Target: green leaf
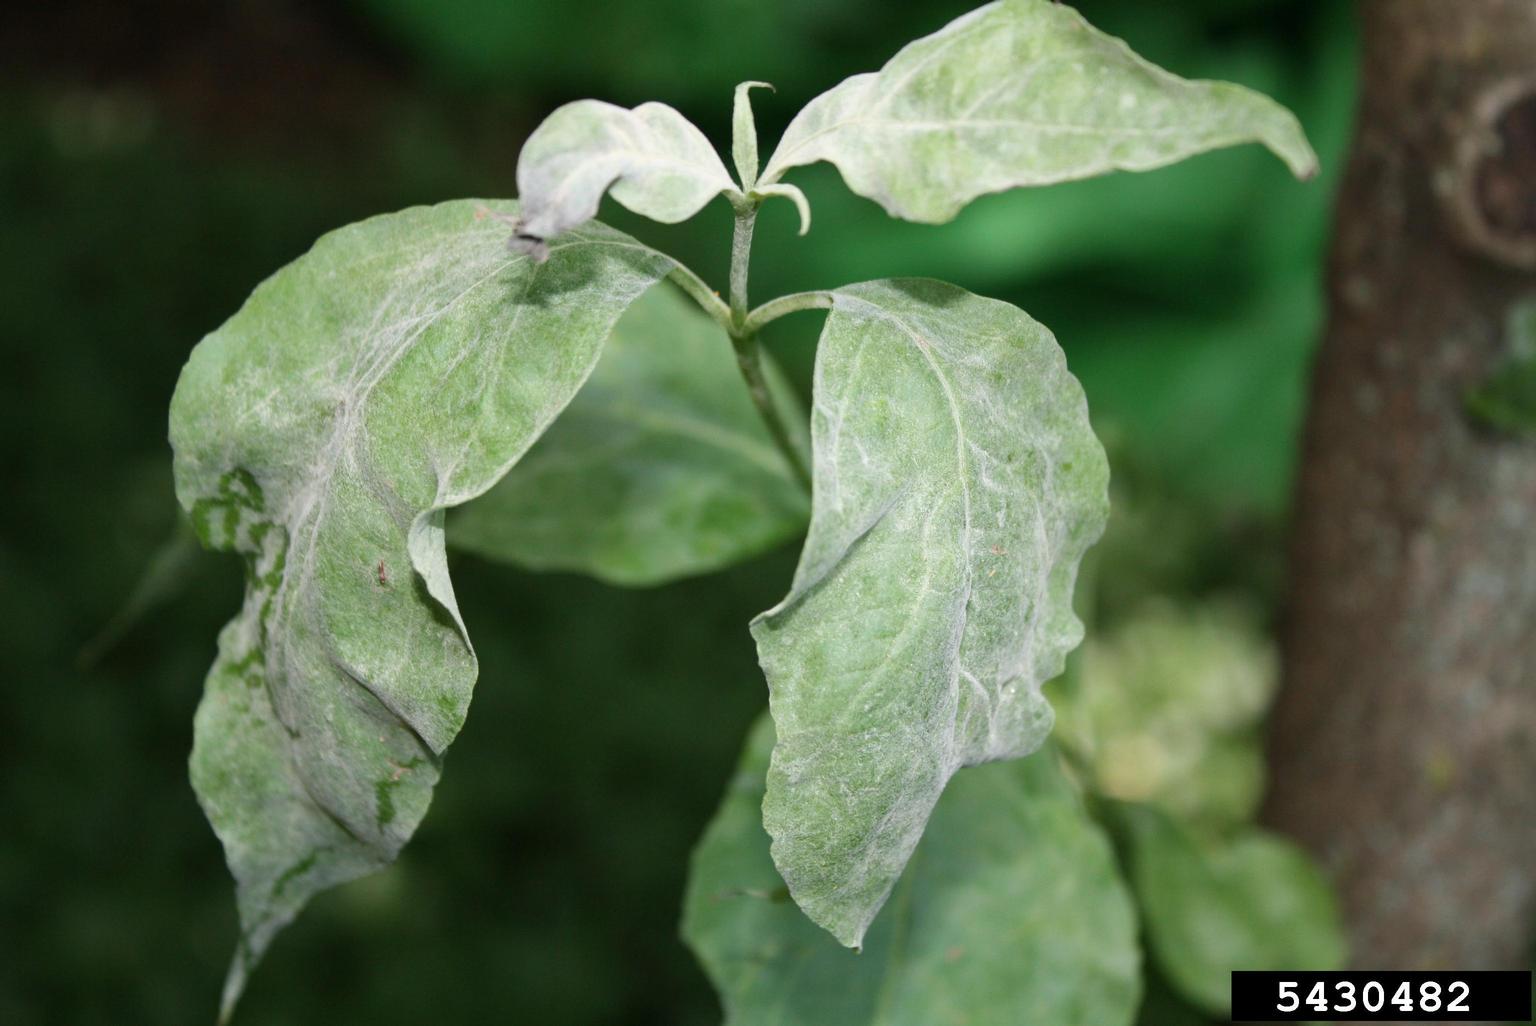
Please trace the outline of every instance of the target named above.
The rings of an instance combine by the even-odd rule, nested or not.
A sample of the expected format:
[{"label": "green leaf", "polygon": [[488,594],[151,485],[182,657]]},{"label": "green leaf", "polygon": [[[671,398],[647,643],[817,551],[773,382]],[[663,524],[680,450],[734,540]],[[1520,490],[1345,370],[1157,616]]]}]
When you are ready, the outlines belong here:
[{"label": "green leaf", "polygon": [[795,204],[800,220],[799,234],[805,235],[810,228],[811,215],[808,201],[801,190],[791,185],[781,184],[757,186],[759,159],[757,133],[749,92],[754,88],[774,89],[769,83],[750,81],[738,85],[734,95],[733,118],[733,159],[741,186],[755,202],[776,197],[788,199]]},{"label": "green leaf", "polygon": [[[644,295],[618,323],[590,380],[560,419],[499,485],[451,517],[449,536],[454,547],[536,569],[574,570],[622,585],[649,585],[730,565],[803,531],[809,505],[782,453],[777,449],[740,382],[729,340],[716,324],[671,288],[661,286]],[[791,389],[770,365],[770,377],[787,423],[801,427],[806,417]]]},{"label": "green leaf", "polygon": [[755,185],[759,169],[759,160],[757,131],[749,93],[754,88],[774,89],[770,83],[757,81],[747,81],[737,85],[734,93],[732,154],[740,185],[743,190],[750,190]]},{"label": "green leaf", "polygon": [[1536,436],[1536,354],[1521,358],[1511,359],[1484,383],[1471,391],[1467,398],[1468,409],[1475,418],[1489,427],[1517,436]]},{"label": "green leaf", "polygon": [[1484,382],[1469,392],[1466,401],[1469,413],[1486,426],[1516,436],[1536,436],[1536,300],[1516,303],[1508,312],[1506,334],[1506,357],[1498,369]]},{"label": "green leaf", "polygon": [[861,954],[844,949],[795,910],[774,867],[758,813],[774,730],[766,716],[753,731],[738,771],[695,853],[685,902],[683,934],[722,997],[728,1026],[953,1026],[994,1023],[1039,1026],[1124,1026],[1132,1021],[1138,1000],[1140,964],[1134,912],[1104,836],[1086,813],[1049,752],[1020,762],[970,769],[958,775],[935,811],[933,823],[897,887],[890,912],[871,929]]},{"label": "green leaf", "polygon": [[1317,867],[1299,848],[1276,836],[1252,828],[1219,845],[1201,844],[1167,815],[1149,806],[1114,805],[1116,819],[1125,824],[1130,846],[1131,878],[1153,953],[1172,984],[1189,999],[1215,1015],[1230,1015],[1230,972],[1237,970],[1332,970],[1344,967],[1345,944],[1331,890]]},{"label": "green leaf", "polygon": [[944,223],[975,197],[1012,188],[1085,178],[1116,170],[1148,170],[1212,149],[1250,142],[1267,144],[1300,177],[1312,176],[1318,163],[1293,115],[1261,94],[1228,83],[1181,80],[1137,56],[1123,42],[1092,29],[1073,9],[1047,0],[1003,0],[978,9],[902,49],[879,72],[856,75],[813,100],[792,120],[760,180],[774,183],[790,168],[825,160],[835,164],[852,191],[879,202],[891,215],[919,222]]},{"label": "green leaf", "polygon": [[751,193],[752,199],[783,198],[788,199],[795,205],[799,218],[799,234],[803,236],[809,232],[811,221],[811,213],[808,200],[798,187],[785,183],[762,185],[754,188]]},{"label": "green leaf", "polygon": [[718,193],[740,195],[719,157],[703,133],[676,110],[661,103],[646,103],[630,110],[596,100],[581,100],[559,107],[529,136],[518,159],[517,182],[523,211],[513,245],[541,259],[549,239],[596,216],[602,196],[611,191],[614,199],[637,214],[665,223],[677,223],[694,215]]},{"label": "green leaf", "polygon": [[1040,746],[1053,716],[1039,686],[1061,671],[1064,656],[1082,637],[1070,600],[1079,560],[1105,525],[1108,471],[1103,451],[1090,429],[1084,397],[1051,333],[1017,309],[940,282],[913,279],[870,282],[837,290],[818,350],[813,400],[814,498],[810,531],[788,597],[752,624],[778,733],[763,811],[776,863],[800,907],[845,944],[856,947],[906,863],[945,784],[960,766],[1026,755]]},{"label": "green leaf", "polygon": [[170,409],[177,493],[205,544],[243,555],[249,581],[243,610],[224,630],[196,719],[191,778],[237,881],[243,935],[224,991],[226,1013],[273,936],[315,893],[391,862],[425,813],[444,750],[463,722],[477,668],[448,577],[443,546],[443,511],[482,492],[502,476],[570,400],[590,372],[619,313],[673,267],[669,261],[597,223],[562,238],[543,265],[505,249],[505,228],[462,201],[377,217],[332,233],[258,287],[238,313],[198,345],[182,374]]}]

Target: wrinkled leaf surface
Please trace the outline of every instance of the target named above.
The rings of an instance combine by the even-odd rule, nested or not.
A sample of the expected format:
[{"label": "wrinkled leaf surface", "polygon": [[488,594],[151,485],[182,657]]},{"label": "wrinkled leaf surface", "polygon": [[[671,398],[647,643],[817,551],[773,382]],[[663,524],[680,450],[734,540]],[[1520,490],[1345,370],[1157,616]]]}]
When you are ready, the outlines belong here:
[{"label": "wrinkled leaf surface", "polygon": [[789,595],[752,624],[778,734],[763,813],[776,864],[801,908],[848,946],[857,946],[900,874],[948,780],[962,766],[1029,755],[1049,734],[1053,713],[1040,691],[1082,636],[1070,599],[1080,558],[1102,530],[1107,510],[1107,464],[1088,419],[1084,397],[1051,333],[1016,308],[937,281],[913,279],[865,283],[836,290],[817,355],[812,416],[814,495],[810,529]]},{"label": "wrinkled leaf surface", "polygon": [[763,183],[774,183],[790,168],[819,161],[834,163],[853,192],[878,201],[891,215],[930,224],[951,220],[966,203],[986,193],[1090,177],[1116,170],[1149,170],[1212,149],[1257,141],[1271,148],[1300,178],[1313,175],[1317,161],[1294,116],[1267,97],[1231,83],[1183,80],[1138,57],[1120,40],[1095,30],[1073,8],[1047,0],[1001,0],[964,15],[937,32],[907,45],[879,71],[854,76],[813,100],[793,119],[761,177]]},{"label": "wrinkled leaf surface", "polygon": [[239,312],[197,346],[182,374],[170,410],[177,493],[205,544],[242,555],[248,579],[244,608],[223,630],[195,723],[191,778],[237,881],[242,936],[226,989],[226,1011],[272,937],[317,892],[387,864],[412,834],[427,808],[444,751],[463,722],[477,668],[446,571],[442,511],[479,494],[501,477],[563,408],[591,371],[614,322],[632,300],[671,269],[670,262],[611,229],[592,224],[559,239],[545,264],[507,251],[505,226],[476,216],[476,203],[460,201],[377,217],[332,233],[258,287]]}]

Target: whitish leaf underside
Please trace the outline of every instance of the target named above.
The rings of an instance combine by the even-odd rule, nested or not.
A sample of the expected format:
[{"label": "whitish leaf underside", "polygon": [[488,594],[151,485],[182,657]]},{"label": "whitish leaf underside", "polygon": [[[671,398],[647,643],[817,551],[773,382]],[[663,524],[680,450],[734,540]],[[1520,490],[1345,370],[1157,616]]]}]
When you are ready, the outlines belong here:
[{"label": "whitish leaf underside", "polygon": [[580,100],[558,108],[531,134],[520,154],[516,177],[523,210],[515,245],[539,257],[546,241],[594,217],[605,192],[633,212],[666,224],[688,219],[720,192],[736,193],[735,184],[705,135],[671,106],[647,102],[631,110],[596,100]]}]

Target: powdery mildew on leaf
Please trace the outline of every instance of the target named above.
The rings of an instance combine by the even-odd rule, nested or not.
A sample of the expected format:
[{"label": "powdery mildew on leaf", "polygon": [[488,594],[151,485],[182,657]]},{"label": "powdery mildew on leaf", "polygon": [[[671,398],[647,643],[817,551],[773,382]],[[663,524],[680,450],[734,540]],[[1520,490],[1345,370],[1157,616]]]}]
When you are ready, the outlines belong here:
[{"label": "powdery mildew on leaf", "polygon": [[896,888],[889,910],[871,927],[862,953],[850,952],[800,914],[783,890],[758,816],[774,730],[765,716],[752,733],[738,770],[694,855],[684,909],[683,934],[722,997],[727,1026],[948,1026],[955,1024],[1041,1026],[1128,1026],[1138,1006],[1140,963],[1134,912],[1105,837],[1086,812],[1048,751],[1028,760],[964,770],[956,777],[935,810],[933,821]]},{"label": "powdery mildew on leaf", "polygon": [[1080,558],[1101,532],[1107,512],[1107,463],[1089,423],[1083,394],[1050,333],[1016,308],[932,280],[889,280],[837,289],[818,350],[813,405],[814,496],[811,527],[788,597],[752,624],[778,733],[763,810],[775,862],[801,908],[845,944],[857,946],[911,854],[947,781],[961,766],[1026,755],[1043,743],[1053,719],[1040,685],[1060,672],[1065,655],[1082,637],[1070,600]]},{"label": "powdery mildew on leaf", "polygon": [[596,100],[580,100],[559,107],[530,135],[518,159],[517,182],[523,213],[513,245],[540,257],[548,240],[596,215],[603,195],[611,191],[614,199],[637,214],[665,223],[676,223],[692,216],[720,192],[739,194],[719,157],[703,133],[676,110],[662,103],[645,103],[631,110]]},{"label": "powdery mildew on leaf", "polygon": [[759,159],[757,133],[754,114],[751,104],[750,93],[753,88],[774,89],[770,83],[756,81],[739,83],[734,92],[733,108],[732,156],[741,189],[751,190],[755,184],[759,169]]},{"label": "powdery mildew on leaf", "polygon": [[1072,8],[1047,0],[1003,0],[978,9],[902,49],[880,71],[853,76],[810,102],[792,122],[760,178],[775,183],[789,168],[825,160],[835,164],[852,191],[879,202],[891,215],[930,224],[951,220],[968,201],[991,192],[1089,177],[1115,170],[1148,170],[1212,149],[1257,141],[1271,148],[1301,178],[1315,173],[1317,161],[1293,115],[1267,97],[1231,83],[1183,80],[1138,57],[1122,41],[1095,30]]},{"label": "powdery mildew on leaf", "polygon": [[[663,284],[641,297],[616,325],[593,375],[561,417],[499,485],[451,516],[449,538],[454,547],[531,568],[581,571],[618,585],[650,585],[727,566],[786,540],[804,529],[810,506],[783,453],[777,449],[741,383],[729,340],[719,326],[675,290]],[[785,422],[804,432],[805,410],[771,362],[766,369]]]},{"label": "powdery mildew on leaf", "polygon": [[332,233],[257,288],[240,312],[198,345],[182,374],[170,409],[177,492],[206,545],[242,554],[249,580],[243,610],[224,630],[196,720],[191,776],[236,880],[243,933],[225,990],[226,1012],[274,934],[317,892],[389,863],[426,811],[444,750],[463,723],[477,666],[455,603],[443,551],[442,511],[487,490],[520,457],[583,384],[618,314],[674,265],[617,232],[593,223],[562,238],[543,265],[506,250],[504,225],[476,217],[477,203],[462,201],[377,217]]}]

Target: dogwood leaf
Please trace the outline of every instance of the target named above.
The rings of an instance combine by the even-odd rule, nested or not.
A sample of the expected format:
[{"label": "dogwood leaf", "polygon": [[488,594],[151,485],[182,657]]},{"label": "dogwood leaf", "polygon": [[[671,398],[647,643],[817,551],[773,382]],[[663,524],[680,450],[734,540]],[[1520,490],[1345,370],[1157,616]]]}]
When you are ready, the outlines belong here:
[{"label": "dogwood leaf", "polygon": [[934,280],[890,280],[836,290],[816,362],[812,421],[814,493],[811,524],[790,593],[752,624],[778,733],[763,810],[776,864],[801,908],[846,945],[856,946],[906,864],[947,781],[961,766],[1026,755],[1043,743],[1053,719],[1040,685],[1057,674],[1083,631],[1070,602],[1080,556],[1102,531],[1107,511],[1106,458],[1089,425],[1084,396],[1050,333],[1018,309]]},{"label": "dogwood leaf", "polygon": [[1347,951],[1333,895],[1319,868],[1299,849],[1281,837],[1251,828],[1215,845],[1198,840],[1165,813],[1151,806],[1117,803],[1109,807],[1128,838],[1132,885],[1142,910],[1152,951],[1172,984],[1188,999],[1215,1016],[1230,1016],[1230,973],[1239,970],[1334,970],[1343,968]]},{"label": "dogwood leaf", "polygon": [[702,132],[673,108],[661,103],[645,103],[631,110],[596,100],[581,100],[559,107],[530,135],[520,154],[516,178],[523,210],[513,245],[541,259],[549,239],[595,216],[605,192],[634,213],[665,223],[676,223],[694,215],[719,192],[740,196],[721,159]]},{"label": "dogwood leaf", "polygon": [[[787,539],[804,528],[810,506],[783,454],[776,448],[740,381],[730,342],[716,324],[675,291],[663,285],[644,295],[619,321],[590,380],[550,430],[495,488],[450,517],[449,536],[454,547],[536,569],[575,570],[623,585],[649,585],[726,566]],[[788,424],[804,429],[805,416],[793,391],[769,363],[768,376]]]},{"label": "dogwood leaf", "polygon": [[542,265],[506,250],[504,225],[476,218],[476,204],[462,201],[377,217],[332,233],[258,287],[239,312],[197,346],[181,376],[170,410],[177,493],[205,544],[242,554],[249,579],[243,608],[224,630],[195,723],[191,778],[237,881],[242,936],[225,989],[226,1013],[273,936],[316,892],[387,864],[411,835],[427,808],[443,752],[462,724],[478,668],[449,583],[443,545],[443,511],[486,490],[521,456],[582,385],[619,313],[674,265],[615,231],[593,224],[565,236]]},{"label": "dogwood leaf", "polygon": [[750,190],[755,184],[759,169],[758,144],[754,113],[751,104],[750,93],[753,88],[774,88],[767,82],[749,81],[738,84],[734,93],[733,116],[732,155],[741,189]]},{"label": "dogwood leaf", "polygon": [[753,88],[773,88],[768,82],[745,82],[738,85],[735,92],[733,111],[733,158],[742,189],[747,190],[749,200],[756,202],[775,197],[788,199],[795,204],[800,220],[800,235],[809,232],[811,217],[809,203],[802,191],[792,185],[782,184],[757,186],[759,159],[755,119],[749,94]]},{"label": "dogwood leaf", "polygon": [[907,45],[879,71],[853,76],[809,103],[791,123],[760,178],[765,185],[777,181],[789,168],[825,160],[835,164],[854,193],[876,200],[893,216],[931,224],[951,220],[967,202],[986,193],[1089,177],[1115,170],[1148,170],[1209,150],[1249,142],[1265,143],[1301,178],[1315,173],[1317,160],[1293,115],[1263,95],[1230,83],[1182,80],[1137,56],[1121,41],[1093,29],[1074,9],[1048,0],[1001,0],[964,15],[939,31]]},{"label": "dogwood leaf", "polygon": [[758,814],[774,731],[766,716],[752,733],[738,771],[694,855],[684,911],[683,934],[722,997],[727,1026],[955,1026],[966,1023],[1027,1023],[1033,1026],[1124,1026],[1134,1019],[1139,989],[1139,955],[1134,912],[1105,838],[1064,779],[1053,754],[965,770],[955,778],[934,812],[933,821],[896,888],[889,912],[872,926],[861,954],[848,951],[798,912],[776,872]]}]

